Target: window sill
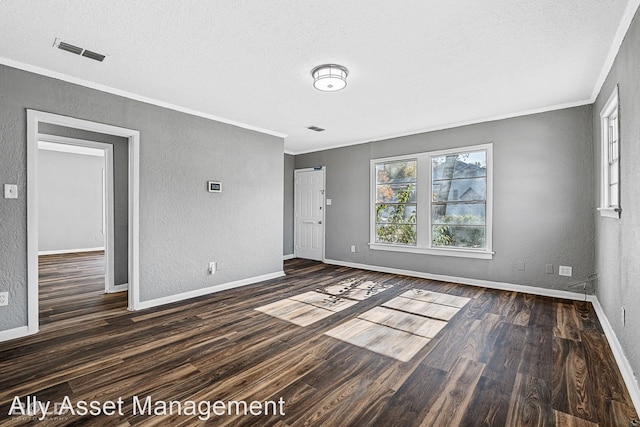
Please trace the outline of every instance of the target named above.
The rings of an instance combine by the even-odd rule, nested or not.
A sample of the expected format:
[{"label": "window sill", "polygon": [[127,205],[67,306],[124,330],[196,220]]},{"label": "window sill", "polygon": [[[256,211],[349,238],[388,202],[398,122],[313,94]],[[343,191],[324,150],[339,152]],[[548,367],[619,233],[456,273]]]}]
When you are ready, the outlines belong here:
[{"label": "window sill", "polygon": [[398,252],[413,253],[429,255],[466,258],[483,259],[492,259],[495,252],[483,250],[465,249],[441,248],[432,248],[412,246],[397,245],[380,243],[369,243],[370,249],[375,250],[391,251]]},{"label": "window sill", "polygon": [[597,210],[600,214],[600,216],[605,217],[617,219],[621,218],[620,217],[620,209],[618,208],[609,208],[599,207],[601,208],[597,208]]}]

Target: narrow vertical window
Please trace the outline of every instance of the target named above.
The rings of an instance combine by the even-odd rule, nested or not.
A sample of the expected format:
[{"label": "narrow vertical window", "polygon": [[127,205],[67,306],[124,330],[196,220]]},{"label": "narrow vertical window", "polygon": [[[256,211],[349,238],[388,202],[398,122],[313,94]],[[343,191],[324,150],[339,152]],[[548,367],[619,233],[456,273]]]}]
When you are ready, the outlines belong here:
[{"label": "narrow vertical window", "polygon": [[619,218],[621,210],[620,207],[620,155],[619,112],[618,86],[616,87],[600,114],[601,120],[601,134],[602,144],[601,157],[601,176],[600,197],[601,201],[599,210],[602,216],[615,218]]},{"label": "narrow vertical window", "polygon": [[453,152],[431,157],[432,190],[431,243],[435,247],[486,249],[486,243],[487,164],[487,154],[485,150],[467,152]]},{"label": "narrow vertical window", "polygon": [[613,115],[610,116],[608,120],[609,128],[609,139],[608,143],[609,149],[608,170],[609,174],[609,207],[619,207],[618,201],[619,191],[619,165],[618,158],[619,160],[618,135],[618,125],[617,108]]},{"label": "narrow vertical window", "polygon": [[376,201],[375,205],[376,219],[376,242],[412,245],[416,245],[416,223],[417,207],[416,203],[417,179],[417,163],[415,159],[379,163],[375,164],[376,183],[375,188]]}]

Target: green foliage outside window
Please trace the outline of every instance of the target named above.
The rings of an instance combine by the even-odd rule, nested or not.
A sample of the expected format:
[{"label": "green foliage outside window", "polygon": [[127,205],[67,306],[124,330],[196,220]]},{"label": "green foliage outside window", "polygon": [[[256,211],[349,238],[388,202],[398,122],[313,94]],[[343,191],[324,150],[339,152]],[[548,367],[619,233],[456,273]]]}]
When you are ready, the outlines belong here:
[{"label": "green foliage outside window", "polygon": [[449,231],[449,226],[438,225],[433,227],[433,244],[436,246],[451,246],[453,241]]},{"label": "green foliage outside window", "polygon": [[483,224],[483,218],[475,215],[447,215],[439,219],[444,224],[434,225],[432,229],[433,246],[443,246],[467,248],[481,248],[485,247],[485,228]]},{"label": "green foliage outside window", "polygon": [[376,242],[415,245],[417,240],[416,213],[416,190],[417,160],[404,160],[402,161],[382,163],[376,165]]},{"label": "green foliage outside window", "polygon": [[[489,234],[491,215],[488,197],[490,197],[490,186],[488,166],[490,166],[490,146],[476,146],[464,151],[447,150],[436,153],[420,153],[412,157],[381,160],[373,164],[374,194],[375,203],[374,234],[375,243],[416,246],[418,253],[420,249],[438,248],[490,250],[491,243]],[[420,205],[421,225],[417,223],[418,204]],[[420,186],[420,204],[417,199],[418,181]],[[421,230],[419,242],[417,230],[418,224]],[[429,235],[431,241],[421,240]]]},{"label": "green foliage outside window", "polygon": [[407,217],[407,204],[415,191],[415,185],[410,184],[404,189],[396,192],[396,199],[397,203],[392,205],[388,204],[378,204],[376,208],[376,217],[380,220],[384,212],[390,210],[390,215],[384,219],[384,223],[378,224],[376,232],[378,242],[415,245],[417,240],[416,219],[416,213],[414,209]]}]

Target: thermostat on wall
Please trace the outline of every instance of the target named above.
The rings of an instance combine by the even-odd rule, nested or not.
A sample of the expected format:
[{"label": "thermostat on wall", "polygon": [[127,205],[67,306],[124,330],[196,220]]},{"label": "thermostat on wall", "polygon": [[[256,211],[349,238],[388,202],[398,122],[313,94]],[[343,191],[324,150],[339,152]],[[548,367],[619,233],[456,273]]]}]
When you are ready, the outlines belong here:
[{"label": "thermostat on wall", "polygon": [[217,181],[208,181],[208,191],[211,192],[216,192],[221,193],[222,191],[222,183]]}]

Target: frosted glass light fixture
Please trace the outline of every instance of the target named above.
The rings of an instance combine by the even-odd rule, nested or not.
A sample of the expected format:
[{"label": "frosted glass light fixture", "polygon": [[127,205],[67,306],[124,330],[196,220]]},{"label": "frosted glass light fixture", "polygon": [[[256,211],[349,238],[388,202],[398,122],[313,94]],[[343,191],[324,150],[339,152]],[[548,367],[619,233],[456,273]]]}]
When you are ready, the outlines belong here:
[{"label": "frosted glass light fixture", "polygon": [[324,91],[338,91],[346,87],[346,79],[348,75],[348,69],[343,66],[335,64],[323,64],[312,69],[311,73],[314,79],[314,87],[319,90]]}]

